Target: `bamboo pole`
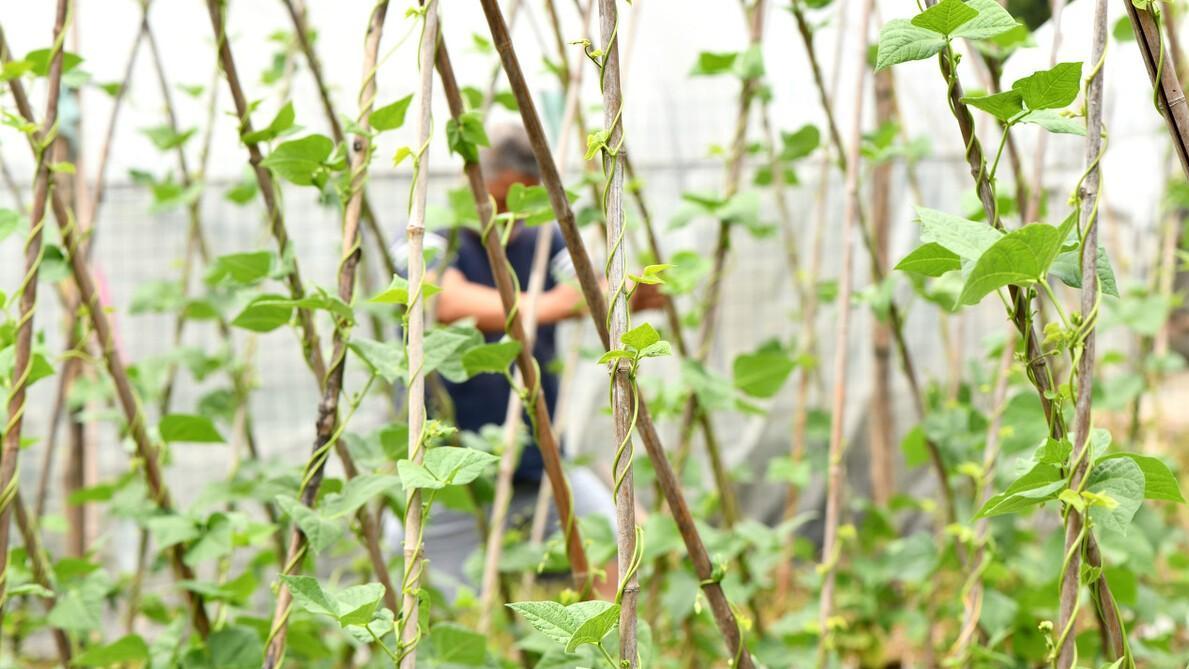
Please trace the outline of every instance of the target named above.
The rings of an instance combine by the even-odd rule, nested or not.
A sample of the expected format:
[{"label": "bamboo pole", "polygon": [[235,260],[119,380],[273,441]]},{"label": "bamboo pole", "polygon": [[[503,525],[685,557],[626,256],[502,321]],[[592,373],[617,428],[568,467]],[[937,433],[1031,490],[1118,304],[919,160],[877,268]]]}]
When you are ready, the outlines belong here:
[{"label": "bamboo pole", "polygon": [[1189,177],[1189,106],[1186,102],[1185,94],[1170,54],[1163,44],[1157,17],[1149,10],[1140,10],[1129,0],[1123,0],[1136,38],[1136,42],[1155,89],[1155,99],[1157,108],[1166,121],[1170,138],[1183,170]]},{"label": "bamboo pole", "polygon": [[[408,456],[410,461],[420,464],[424,457],[425,380],[421,370],[424,357],[425,305],[422,296],[424,272],[423,244],[428,186],[433,77],[435,58],[440,40],[437,1],[423,0],[424,20],[418,56],[419,75],[417,129],[417,154],[410,218],[407,228],[408,254],[408,277],[410,297],[407,319],[407,354],[410,373],[408,395]],[[406,490],[406,506],[403,531],[404,541],[404,573],[401,587],[403,602],[396,628],[399,641],[399,669],[415,669],[417,645],[423,633],[419,618],[420,577],[425,564],[422,544],[423,522],[422,497],[419,489]]]},{"label": "bamboo pole", "polygon": [[[368,132],[370,116],[376,95],[376,74],[378,54],[389,3],[385,0],[378,0],[372,9],[364,42],[362,84],[359,97],[360,113],[357,123],[361,130],[355,137],[352,148],[349,194],[343,218],[343,240],[338,275],[338,295],[345,304],[353,304],[358,263],[360,256],[360,224],[363,202],[363,188],[371,158],[372,149]],[[308,507],[314,506],[330,450],[338,441],[340,423],[339,404],[343,389],[350,323],[344,319],[337,320],[333,336],[331,361],[318,410],[315,445],[304,474],[300,501]],[[279,587],[264,665],[268,669],[279,666],[283,658],[292,594],[282,580]],[[309,547],[304,534],[295,523],[289,539],[284,575],[296,573]],[[389,603],[395,603],[395,591],[391,582],[384,582]],[[370,518],[365,510],[359,516],[360,520]],[[386,570],[380,569],[377,574],[386,575]],[[374,566],[377,556],[371,554]]]},{"label": "bamboo pole", "polygon": [[[159,509],[167,513],[173,511],[168,489],[164,481],[158,457],[158,447],[149,437],[143,413],[119,351],[115,346],[112,326],[99,298],[72,213],[57,192],[50,188],[50,203],[68,254],[72,274],[79,292],[80,303],[86,310],[102,351],[105,364],[114,384],[117,400],[125,419],[128,432],[136,447],[151,498]],[[204,638],[209,635],[210,626],[201,595],[192,591],[186,591],[195,630]],[[8,85],[20,114],[27,122],[34,123],[34,116],[20,79],[12,79]],[[194,579],[193,571],[183,562],[184,547],[180,543],[169,550],[169,557],[176,581]],[[0,29],[0,59],[5,63],[12,62],[7,43]]]},{"label": "bamboo pole", "polygon": [[[592,319],[606,350],[611,349],[606,320],[607,304],[578,230],[539,118],[502,14],[495,0],[481,0],[494,45],[499,53],[535,155],[542,172],[543,183],[549,195],[550,203],[560,227]],[[670,465],[645,402],[640,398],[637,428],[655,469],[658,481],[684,542],[715,620],[737,669],[753,669],[754,663],[744,644],[742,630],[721,586],[720,579],[701,539],[675,473]]]},{"label": "bamboo pole", "polygon": [[[895,425],[891,404],[892,400],[891,377],[892,335],[889,324],[873,315],[872,321],[873,385],[869,431],[869,473],[873,500],[880,506],[887,505],[895,491],[894,466],[892,454]],[[888,273],[892,199],[892,163],[884,161],[873,168],[871,178],[871,215],[876,261],[884,275]],[[876,123],[877,127],[895,120],[895,108],[892,70],[886,69],[874,75]]]},{"label": "bamboo pole", "polygon": [[850,308],[854,246],[854,229],[858,222],[860,202],[859,174],[861,167],[859,160],[862,137],[863,103],[866,87],[868,32],[874,0],[862,0],[859,9],[855,81],[855,91],[852,97],[854,111],[847,152],[846,187],[847,200],[842,226],[842,255],[840,267],[837,325],[834,333],[835,345],[833,368],[834,391],[831,414],[831,428],[828,458],[827,492],[822,555],[823,580],[819,608],[819,628],[820,638],[817,659],[819,669],[826,667],[832,643],[831,627],[836,581],[836,568],[840,553],[837,534],[841,515],[845,465],[844,460],[845,451],[844,432],[848,380]]},{"label": "bamboo pole", "polygon": [[[1079,227],[1082,236],[1081,257],[1082,286],[1081,293],[1081,312],[1087,318],[1080,335],[1084,337],[1076,371],[1077,376],[1074,423],[1074,447],[1071,456],[1069,487],[1080,492],[1084,487],[1091,460],[1089,437],[1092,425],[1092,394],[1095,357],[1095,325],[1100,295],[1097,272],[1098,230],[1098,211],[1100,203],[1101,161],[1104,149],[1103,100],[1105,52],[1107,36],[1107,0],[1096,0],[1094,17],[1090,63],[1094,63],[1086,81],[1087,131],[1085,149],[1086,170],[1079,188]],[[1065,520],[1065,560],[1060,580],[1059,612],[1056,629],[1056,669],[1071,669],[1077,661],[1076,635],[1071,631],[1076,622],[1082,573],[1083,549],[1090,550],[1088,539],[1092,535],[1081,512],[1069,506]],[[1126,645],[1121,625],[1114,618],[1116,625],[1105,625],[1107,652],[1113,658],[1123,656]],[[1104,619],[1116,617],[1118,613],[1113,604],[1100,612]]]},{"label": "bamboo pole", "polygon": [[[602,43],[599,69],[604,111],[604,130],[607,134],[606,145],[602,151],[605,182],[602,202],[608,235],[607,283],[611,292],[608,317],[609,338],[614,346],[630,328],[626,263],[624,206],[624,157],[623,106],[620,75],[617,0],[599,0],[600,30]],[[634,372],[626,360],[616,359],[611,365],[611,406],[614,426],[615,452],[613,470],[616,513],[616,530],[619,618],[619,665],[633,669],[638,666],[637,641],[637,605],[639,594],[634,482],[632,467],[634,456],[633,438],[636,395]]]},{"label": "bamboo pole", "polygon": [[14,345],[14,359],[6,405],[7,416],[3,431],[2,457],[0,461],[0,617],[7,600],[7,576],[12,510],[19,488],[18,463],[28,388],[33,368],[34,315],[37,303],[40,269],[43,258],[43,238],[49,194],[55,184],[52,175],[53,148],[56,142],[66,30],[73,13],[73,4],[68,0],[58,0],[52,34],[52,45],[48,76],[48,90],[43,123],[31,137],[36,160],[34,190],[29,230],[24,245],[24,275],[19,287],[20,298]]}]

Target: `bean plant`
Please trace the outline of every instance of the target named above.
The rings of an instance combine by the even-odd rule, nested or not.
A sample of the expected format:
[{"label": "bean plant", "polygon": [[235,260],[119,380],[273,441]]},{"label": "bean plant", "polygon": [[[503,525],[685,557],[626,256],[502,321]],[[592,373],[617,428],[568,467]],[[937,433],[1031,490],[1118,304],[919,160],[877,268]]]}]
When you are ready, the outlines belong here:
[{"label": "bean plant", "polygon": [[[146,0],[121,81],[101,84],[75,49],[76,2],[57,0],[45,47],[15,54],[0,23],[5,148],[29,150],[34,171],[17,176],[0,160],[9,195],[0,215],[0,251],[21,261],[16,283],[0,292],[0,426],[0,667],[364,668],[997,667],[1182,667],[1189,661],[1189,613],[1180,467],[1162,384],[1185,367],[1170,341],[1189,192],[1177,3],[1125,0],[1127,15],[1110,26],[1105,0],[1095,0],[1090,32],[1062,34],[1060,2],[1054,3],[1051,34],[1085,56],[1003,80],[1039,22],[993,0],[941,0],[879,9],[873,0],[741,0],[737,50],[699,52],[686,75],[727,90],[734,123],[706,154],[722,166],[717,185],[664,203],[650,188],[634,143],[628,60],[649,57],[633,40],[641,3],[579,0],[576,7],[480,1],[487,32],[460,34],[460,10],[434,0],[343,8],[359,20],[360,87],[344,105],[319,57],[325,45],[303,0],[277,0],[288,26],[266,37],[229,29],[230,0],[209,0],[211,80],[174,81],[153,26],[168,15]],[[97,279],[95,240],[119,221],[100,215],[122,109],[138,95],[137,61],[149,57],[161,118],[139,132],[160,155],[128,175],[154,218],[185,226],[180,262],[137,286],[120,312]],[[1110,54],[1139,47],[1156,107],[1172,139],[1169,167],[1152,160],[1145,172],[1167,181],[1155,258],[1129,258],[1107,214],[1105,76],[1132,76]],[[546,363],[570,396],[575,369],[603,368],[609,420],[589,428],[616,508],[615,523],[579,516],[562,443],[564,413],[550,414],[541,386]],[[747,263],[749,246],[778,258],[792,311],[767,311],[781,334],[727,358],[721,352],[731,274]],[[503,334],[492,341],[469,321],[436,322],[441,277],[466,233],[481,240],[504,315]],[[576,330],[594,326],[596,350],[571,342],[554,363],[532,356],[552,235],[564,242],[584,302]],[[287,420],[310,431],[307,446],[278,442],[253,412],[266,372],[257,351],[288,339],[301,355],[289,363],[318,401],[285,407]],[[498,210],[480,166],[493,106],[518,116],[541,172],[539,185],[515,184]],[[447,598],[425,546],[442,508],[470,513],[486,543],[472,559],[473,584]],[[497,375],[512,387],[507,427],[459,431],[445,383]],[[542,5],[550,24],[541,77],[566,98],[560,126],[547,133],[514,20]],[[287,215],[301,206],[339,224],[334,275],[310,273]],[[515,466],[527,441],[540,448],[545,474],[532,528],[507,524]],[[98,160],[81,154],[63,106],[84,91],[112,99]],[[933,202],[920,184],[933,144],[959,146],[963,192]],[[731,465],[740,416],[784,426],[778,456]],[[765,59],[766,40],[797,40],[811,81],[790,110],[771,104],[791,86],[786,65]],[[903,114],[895,82],[934,76],[931,105],[953,123],[925,129]],[[123,324],[154,316],[171,324],[164,354],[127,357]],[[227,474],[175,492],[181,449],[206,448]],[[256,243],[233,249],[211,232],[217,200],[255,230]],[[543,238],[524,286],[506,251],[520,226],[537,227]],[[229,184],[206,179],[213,144],[233,142],[246,164]],[[403,212],[379,209],[376,174],[389,169],[410,176]],[[848,388],[857,336],[876,360],[871,402]],[[1075,175],[1045,173],[1047,143],[1084,156]],[[450,54],[463,47],[491,63],[493,75],[455,71]],[[386,99],[381,82],[397,68],[416,73],[417,88]],[[462,174],[440,204],[429,195],[430,167]],[[310,78],[321,114],[299,119],[292,97]],[[239,53],[264,46],[273,57],[262,74],[243,72]],[[783,496],[772,518],[748,512],[758,490]],[[633,312],[635,299],[658,289],[661,313]],[[921,472],[925,487],[906,487],[893,462]],[[974,339],[956,334],[974,322],[1002,324]],[[893,249],[894,226],[912,226],[908,250]],[[844,182],[840,217],[830,207],[834,179]],[[234,119],[234,137],[214,132],[224,111]],[[855,439],[855,415],[870,421],[869,439]],[[870,471],[846,472],[860,448]],[[584,99],[583,76],[597,83],[598,98]],[[423,243],[429,233],[447,239],[444,252]],[[97,481],[85,476],[86,462],[104,462]],[[838,227],[838,260],[824,250]],[[940,336],[918,325],[936,315]]]}]

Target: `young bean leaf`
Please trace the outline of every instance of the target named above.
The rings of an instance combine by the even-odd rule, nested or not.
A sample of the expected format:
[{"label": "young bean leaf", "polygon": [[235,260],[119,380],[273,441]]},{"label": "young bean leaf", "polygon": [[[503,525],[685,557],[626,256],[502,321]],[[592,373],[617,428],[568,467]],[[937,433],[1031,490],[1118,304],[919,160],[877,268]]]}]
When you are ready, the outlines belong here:
[{"label": "young bean leaf", "polygon": [[1013,83],[1012,89],[1019,92],[1025,105],[1031,110],[1052,109],[1064,108],[1073,102],[1080,90],[1082,62],[1066,62],[1058,64],[1051,69],[1036,72]]},{"label": "young bean leaf", "polygon": [[921,245],[906,256],[896,265],[895,269],[931,277],[938,277],[948,272],[960,269],[961,264],[959,256],[936,242],[930,242]]},{"label": "young bean leaf", "polygon": [[1149,499],[1164,500],[1182,503],[1186,501],[1180,489],[1179,481],[1176,476],[1164,462],[1158,458],[1134,453],[1117,453],[1102,457],[1099,462],[1104,462],[1114,459],[1124,458],[1129,459],[1136,463],[1144,475],[1144,498]]},{"label": "young bean leaf", "polygon": [[314,185],[323,167],[323,163],[327,160],[334,149],[334,144],[332,140],[322,135],[310,135],[303,138],[285,142],[276,147],[261,163],[279,176],[297,185]]},{"label": "young bean leaf", "polygon": [[742,392],[756,398],[770,398],[778,392],[796,366],[796,362],[778,342],[772,341],[762,346],[754,352],[741,354],[734,359],[733,366],[734,385]]},{"label": "young bean leaf", "polygon": [[395,129],[401,127],[405,120],[406,114],[414,95],[410,94],[403,98],[373,111],[369,116],[369,122],[372,128],[380,132]]},{"label": "young bean leaf", "polygon": [[483,373],[492,373],[501,374],[506,373],[521,350],[520,342],[513,340],[507,340],[499,342],[486,344],[472,348],[463,354],[462,363],[468,377]]},{"label": "young bean leaf", "polygon": [[288,102],[278,111],[267,127],[245,134],[242,139],[246,143],[257,143],[269,141],[295,130],[294,126],[295,114],[292,102]]},{"label": "young bean leaf", "polygon": [[618,623],[620,608],[619,604],[613,604],[600,612],[584,620],[577,628],[566,643],[565,651],[571,653],[584,644],[598,645]]},{"label": "young bean leaf", "polygon": [[442,622],[431,626],[429,637],[434,650],[434,660],[449,666],[459,666],[480,667],[484,666],[487,650],[487,640],[485,636],[454,623]]},{"label": "young bean leaf", "polygon": [[962,0],[944,0],[927,9],[911,19],[912,25],[943,35],[948,36],[961,25],[970,21],[979,15],[978,11],[970,7]]},{"label": "young bean leaf", "polygon": [[1009,233],[997,241],[980,256],[968,275],[958,303],[969,305],[976,304],[987,294],[1007,285],[1025,285],[1042,280],[1056,256],[1068,232],[1073,216],[1060,228],[1041,223],[1030,224]]},{"label": "young bean leaf", "polygon": [[224,439],[219,433],[209,417],[197,415],[171,414],[162,418],[158,428],[163,440],[168,443],[184,442],[195,443],[223,443]]},{"label": "young bean leaf", "polygon": [[651,324],[645,323],[623,334],[621,338],[622,343],[638,351],[642,350],[660,341],[660,335]]},{"label": "young bean leaf", "polygon": [[937,33],[931,30],[917,26],[905,19],[891,19],[885,23],[880,33],[875,67],[876,71],[905,62],[926,59],[940,52],[945,45],[945,39]]},{"label": "young bean leaf", "polygon": [[915,210],[921,226],[921,240],[926,243],[933,242],[966,260],[976,260],[1004,235],[985,223],[973,221],[935,210],[919,207]]},{"label": "young bean leaf", "polygon": [[1085,118],[1080,116],[1068,116],[1056,110],[1043,109],[1030,111],[1021,117],[1019,122],[1036,125],[1056,134],[1070,134],[1080,136],[1086,136]]},{"label": "young bean leaf", "polygon": [[967,6],[977,11],[978,16],[962,24],[952,33],[951,37],[975,40],[989,39],[1016,29],[1020,25],[1011,15],[1008,11],[995,0],[968,0]]},{"label": "young bean leaf", "polygon": [[995,94],[979,96],[965,96],[961,99],[963,103],[973,106],[986,112],[1005,123],[1019,115],[1024,111],[1022,93],[1017,90],[1010,90]]},{"label": "young bean leaf", "polygon": [[1136,460],[1128,458],[1110,458],[1101,460],[1094,465],[1087,478],[1086,491],[1104,497],[1107,503],[1092,504],[1089,513],[1096,527],[1125,534],[1145,495],[1145,476]]},{"label": "young bean leaf", "polygon": [[74,665],[81,667],[106,667],[144,662],[149,659],[149,649],[143,638],[132,633],[106,645],[93,646],[74,658]]}]

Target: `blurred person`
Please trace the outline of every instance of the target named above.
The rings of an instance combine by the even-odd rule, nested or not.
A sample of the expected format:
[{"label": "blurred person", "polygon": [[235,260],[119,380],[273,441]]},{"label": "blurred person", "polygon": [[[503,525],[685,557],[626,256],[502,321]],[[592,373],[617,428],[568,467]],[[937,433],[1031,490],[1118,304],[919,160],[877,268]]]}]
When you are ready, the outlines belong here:
[{"label": "blurred person", "polygon": [[[472,229],[460,229],[456,251],[439,278],[441,292],[437,295],[436,316],[440,323],[470,320],[489,342],[497,342],[504,334],[505,314],[480,233]],[[555,227],[550,250],[549,269],[536,307],[538,326],[533,353],[540,370],[540,401],[545,401],[551,417],[555,415],[560,381],[555,369],[558,323],[585,315],[586,307],[582,293],[574,283],[574,269],[560,233]],[[424,546],[431,582],[453,601],[461,585],[476,586],[467,573],[467,563],[485,544],[474,515],[437,504],[425,529]],[[486,186],[499,213],[506,213],[508,192],[516,183],[532,187],[540,184],[540,171],[526,133],[518,124],[494,128],[489,137],[491,145],[480,153],[480,164]],[[456,426],[462,431],[480,433],[485,426],[502,426],[505,422],[511,386],[501,374],[481,374],[459,384],[442,379],[453,405]],[[526,414],[521,423],[528,436],[513,477],[514,490],[508,516],[510,526],[528,528],[544,473],[544,464]],[[615,528],[615,505],[608,485],[588,467],[571,465],[566,467],[576,517],[601,516]],[[541,226],[530,227],[517,220],[505,246],[507,257],[523,291],[527,289]],[[632,309],[657,308],[665,298],[654,286],[642,285],[633,298]],[[596,588],[603,597],[614,597],[616,585],[614,562],[603,567],[607,578],[596,581]],[[442,235],[430,232],[425,238],[425,248],[435,250],[439,258],[446,254],[447,241]],[[559,529],[555,506],[550,505],[549,534]],[[395,257],[404,258],[408,251],[401,249]]]}]

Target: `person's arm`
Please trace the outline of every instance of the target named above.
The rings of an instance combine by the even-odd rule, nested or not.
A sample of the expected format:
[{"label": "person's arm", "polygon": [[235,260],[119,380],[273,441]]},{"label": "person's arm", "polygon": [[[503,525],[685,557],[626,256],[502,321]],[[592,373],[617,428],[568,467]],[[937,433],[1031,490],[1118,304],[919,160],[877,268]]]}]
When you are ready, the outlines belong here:
[{"label": "person's arm", "polygon": [[[437,318],[444,323],[450,323],[466,318],[473,318],[478,329],[487,333],[504,331],[505,314],[498,289],[469,281],[457,268],[447,268],[441,279],[441,292],[437,298]],[[541,294],[538,304],[538,323],[551,324],[581,315],[582,297],[577,289],[567,284],[560,284],[552,289]],[[522,313],[527,295],[521,294]]]}]

